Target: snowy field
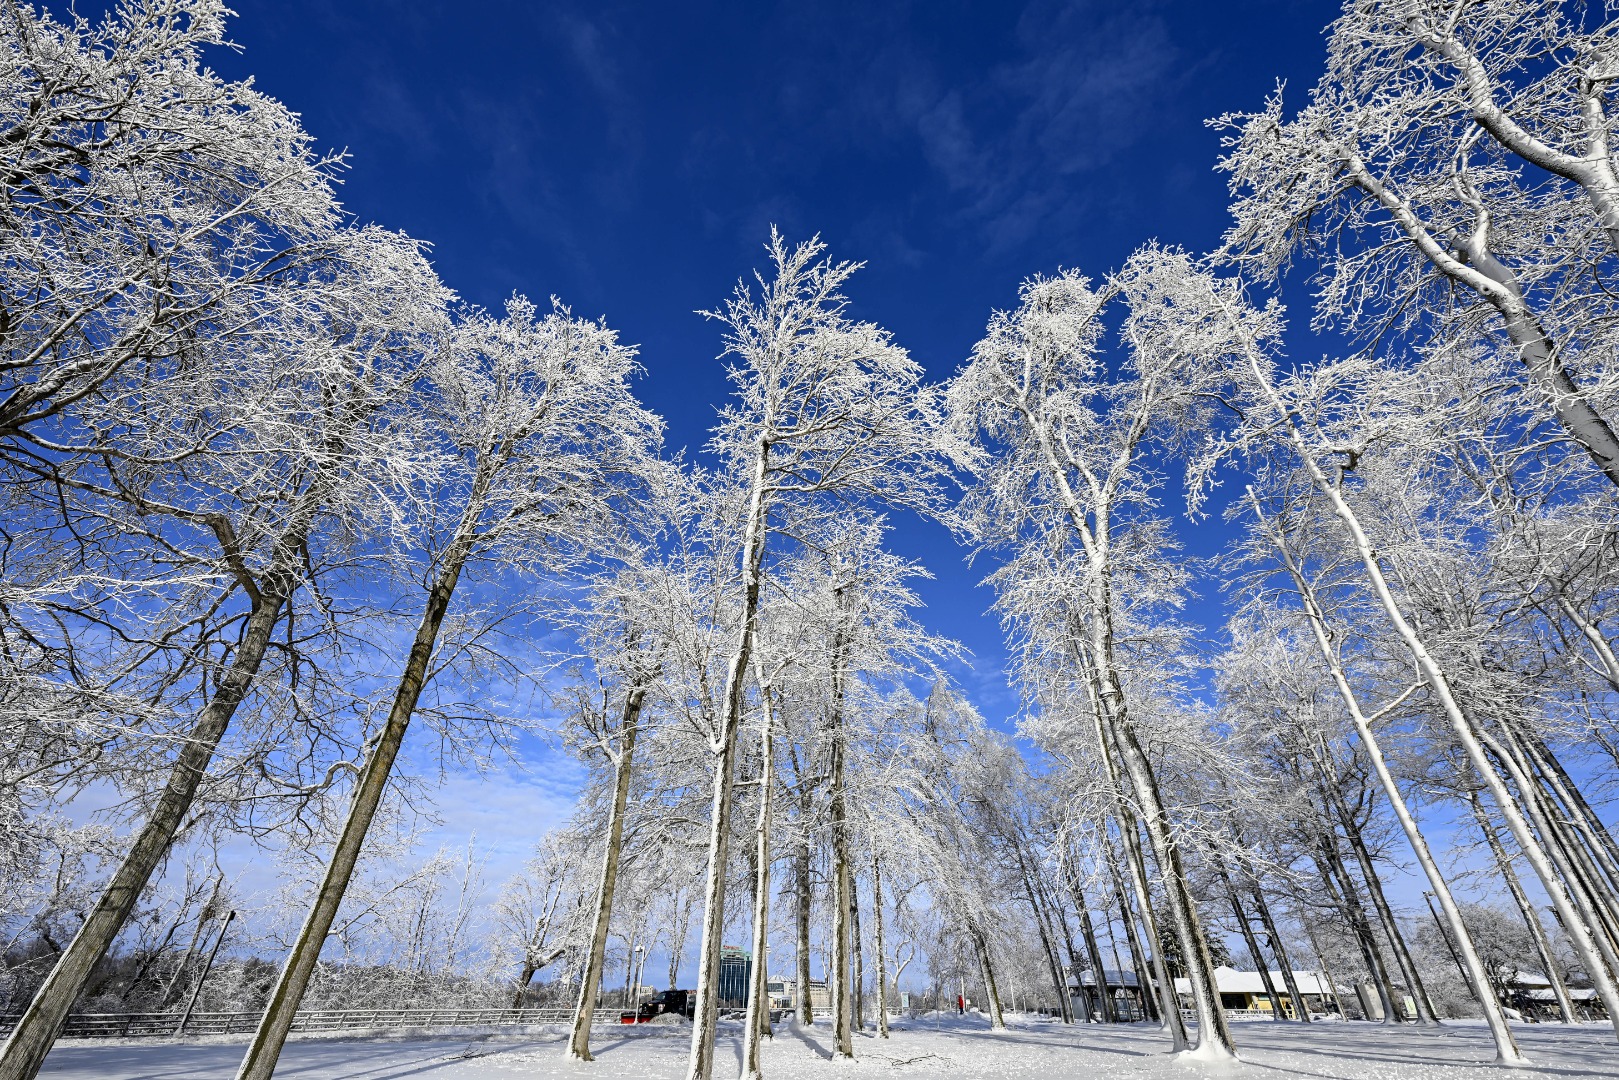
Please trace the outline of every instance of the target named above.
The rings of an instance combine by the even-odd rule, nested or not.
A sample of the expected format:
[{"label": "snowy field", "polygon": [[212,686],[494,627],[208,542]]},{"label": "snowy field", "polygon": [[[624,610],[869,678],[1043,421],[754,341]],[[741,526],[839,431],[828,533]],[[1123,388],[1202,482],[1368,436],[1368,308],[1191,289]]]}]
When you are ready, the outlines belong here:
[{"label": "snowy field", "polygon": [[[1474,1076],[1619,1077],[1619,1046],[1609,1025],[1529,1025],[1516,1028],[1521,1047],[1536,1064],[1529,1071],[1494,1068],[1491,1044],[1483,1026],[1451,1025],[1429,1031],[1354,1023],[1290,1024],[1246,1023],[1235,1026],[1244,1063],[1222,1068],[1170,1058],[1158,1029],[1148,1026],[1067,1026],[1029,1018],[1000,1033],[971,1017],[965,1020],[905,1022],[885,1042],[869,1032],[857,1038],[855,1063],[831,1063],[829,1030],[782,1025],[764,1060],[770,1080],[809,1080],[857,1076],[963,1080],[973,1077],[1101,1078],[1308,1077],[1318,1080],[1454,1080]],[[646,1027],[630,1030],[598,1029],[593,1040],[598,1060],[588,1065],[563,1062],[561,1032],[521,1036],[472,1033],[415,1038],[309,1038],[288,1042],[276,1077],[291,1080],[514,1080],[518,1077],[680,1080],[689,1042],[686,1028]],[[43,1076],[61,1080],[229,1080],[240,1059],[243,1037],[182,1043],[65,1041],[48,1058]],[[721,1026],[715,1075],[726,1080],[735,1075],[740,1061],[740,1024]]]}]

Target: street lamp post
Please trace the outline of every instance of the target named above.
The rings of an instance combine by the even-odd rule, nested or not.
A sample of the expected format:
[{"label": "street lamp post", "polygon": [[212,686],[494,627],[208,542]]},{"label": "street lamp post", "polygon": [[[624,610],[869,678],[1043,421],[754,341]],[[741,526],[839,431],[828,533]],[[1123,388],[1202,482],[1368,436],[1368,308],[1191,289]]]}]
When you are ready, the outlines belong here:
[{"label": "street lamp post", "polygon": [[637,955],[636,973],[634,981],[633,996],[633,1006],[638,1009],[640,1001],[640,990],[644,976],[645,950],[644,945],[637,944],[635,951]]}]

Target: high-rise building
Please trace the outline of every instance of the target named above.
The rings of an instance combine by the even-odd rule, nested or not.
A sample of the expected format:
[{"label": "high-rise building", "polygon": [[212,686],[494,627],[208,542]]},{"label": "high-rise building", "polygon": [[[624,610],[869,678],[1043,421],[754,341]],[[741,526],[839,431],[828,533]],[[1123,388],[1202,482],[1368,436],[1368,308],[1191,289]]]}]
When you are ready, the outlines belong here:
[{"label": "high-rise building", "polygon": [[721,1008],[742,1008],[746,1006],[752,965],[751,953],[738,946],[722,945],[719,972],[718,990],[719,1004]]}]

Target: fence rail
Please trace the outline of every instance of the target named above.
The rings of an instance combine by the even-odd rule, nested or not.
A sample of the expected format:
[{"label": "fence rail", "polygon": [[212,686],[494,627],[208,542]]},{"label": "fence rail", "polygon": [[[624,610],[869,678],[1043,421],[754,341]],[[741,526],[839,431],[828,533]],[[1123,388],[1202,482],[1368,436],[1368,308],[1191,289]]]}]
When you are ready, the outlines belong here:
[{"label": "fence rail", "polygon": [[[1224,1015],[1228,1022],[1271,1021],[1275,1019],[1276,1014],[1268,1010],[1262,1009],[1223,1009]],[[1184,1020],[1194,1024],[1198,1021],[1195,1010],[1183,1007],[1180,1012]]]},{"label": "fence rail", "polygon": [[[303,1032],[372,1028],[420,1028],[474,1026],[510,1026],[572,1022],[573,1009],[564,1007],[518,1008],[391,1008],[299,1011],[293,1020],[292,1031]],[[69,1016],[62,1033],[63,1037],[151,1037],[176,1035],[185,1015],[178,1011],[116,1014],[82,1014]],[[194,1012],[184,1026],[187,1035],[244,1033],[255,1030],[262,1014],[256,1011],[206,1012]],[[617,1009],[601,1008],[596,1011],[593,1024],[618,1024],[621,1018]],[[16,1014],[0,1016],[0,1037],[9,1034],[19,1018]]]}]

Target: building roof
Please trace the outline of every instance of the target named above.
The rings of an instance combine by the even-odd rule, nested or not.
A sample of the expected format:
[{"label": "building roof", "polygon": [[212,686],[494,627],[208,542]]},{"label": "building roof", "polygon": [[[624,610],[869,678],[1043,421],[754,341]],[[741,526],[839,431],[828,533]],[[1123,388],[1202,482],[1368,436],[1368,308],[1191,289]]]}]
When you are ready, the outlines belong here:
[{"label": "building roof", "polygon": [[[1264,994],[1264,985],[1259,972],[1239,971],[1224,965],[1215,968],[1217,992],[1227,993]],[[1329,981],[1319,972],[1294,969],[1293,974],[1301,994],[1324,996],[1332,994]],[[1278,994],[1286,994],[1286,984],[1282,972],[1273,970],[1270,974]],[[1177,978],[1175,982],[1177,993],[1188,994],[1192,993],[1189,979]]]},{"label": "building roof", "polygon": [[[1133,971],[1125,971],[1104,968],[1106,983],[1109,988],[1118,987],[1133,988],[1137,986],[1137,977]],[[1092,969],[1085,969],[1080,972],[1078,977],[1080,984],[1087,986],[1094,986],[1096,982]]]},{"label": "building roof", "polygon": [[1551,984],[1548,978],[1539,973],[1524,971],[1520,969],[1515,971],[1503,981],[1509,986],[1527,988],[1549,988]]},{"label": "building roof", "polygon": [[[1569,987],[1568,991],[1571,1001],[1580,1002],[1590,1002],[1596,1000],[1596,993],[1594,989],[1589,988],[1579,989]],[[1556,999],[1554,991],[1549,989],[1525,990],[1525,997],[1538,1002],[1554,1002]]]}]

